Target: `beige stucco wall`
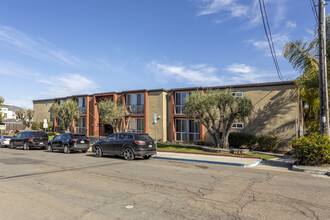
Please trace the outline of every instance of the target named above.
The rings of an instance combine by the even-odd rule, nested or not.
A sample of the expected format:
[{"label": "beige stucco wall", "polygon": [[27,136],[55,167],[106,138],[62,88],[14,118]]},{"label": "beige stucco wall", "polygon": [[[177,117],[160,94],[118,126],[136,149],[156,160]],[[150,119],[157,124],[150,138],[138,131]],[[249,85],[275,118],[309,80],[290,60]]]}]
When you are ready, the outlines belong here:
[{"label": "beige stucco wall", "polygon": [[[280,145],[282,150],[286,150],[289,146],[288,140],[295,136],[295,121],[298,117],[299,112],[298,105],[298,95],[293,85],[279,85],[275,86],[253,87],[248,88],[232,89],[232,91],[236,91],[243,92],[243,96],[251,98],[254,109],[253,115],[244,124],[244,129],[232,129],[231,132],[235,131],[254,134],[270,134],[278,136],[282,141]],[[211,141],[207,133],[205,136],[205,141]]]},{"label": "beige stucco wall", "polygon": [[34,115],[34,119],[33,120],[37,122],[43,122],[46,118],[48,121],[53,120],[52,115],[52,108],[54,105],[54,101],[52,100],[48,100],[44,101],[34,101],[33,104],[33,110],[35,111]]},{"label": "beige stucco wall", "polygon": [[160,141],[167,141],[167,118],[166,97],[166,92],[162,91],[158,91],[160,92],[149,92],[148,101],[149,101],[148,112],[148,125],[149,135],[153,138],[155,138],[155,132],[154,115],[156,112],[158,118],[160,115],[160,119],[158,120],[156,125],[157,129],[157,140]]}]

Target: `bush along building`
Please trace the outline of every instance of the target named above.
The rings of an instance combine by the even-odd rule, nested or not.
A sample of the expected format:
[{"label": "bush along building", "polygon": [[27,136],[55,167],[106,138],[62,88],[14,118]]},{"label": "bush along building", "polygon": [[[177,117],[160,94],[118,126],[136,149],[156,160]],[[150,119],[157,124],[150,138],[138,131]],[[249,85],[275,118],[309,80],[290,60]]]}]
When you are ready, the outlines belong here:
[{"label": "bush along building", "polygon": [[[137,90],[80,95],[50,99],[34,100],[33,103],[35,114],[34,121],[42,121],[46,119],[54,122],[54,131],[61,132],[61,123],[54,116],[53,109],[54,105],[59,105],[67,100],[75,100],[79,106],[80,112],[80,116],[78,120],[72,123],[71,131],[75,133],[82,133],[91,136],[106,136],[114,132],[112,126],[103,123],[99,116],[97,104],[104,99],[110,99],[123,105],[130,106],[132,111],[129,117],[125,120],[121,130],[127,127],[127,131],[135,132],[148,133],[151,137],[155,138],[155,127],[157,131],[157,140],[164,142],[168,141],[173,142],[183,142],[196,143],[197,141],[208,144],[213,143],[204,126],[186,114],[183,107],[190,94],[197,91],[203,93],[209,90],[217,90],[231,89],[233,95],[237,97],[242,97],[246,96],[251,99],[254,109],[252,116],[244,122],[237,121],[233,124],[231,132],[237,132],[249,134],[265,134],[276,135],[281,141],[280,145],[283,149],[289,146],[289,141],[303,125],[300,112],[302,110],[299,103],[297,91],[295,90],[294,81],[288,81],[284,82],[278,82],[224,86],[212,87],[198,87],[173,89]],[[154,121],[155,113],[157,117],[156,127]]]}]

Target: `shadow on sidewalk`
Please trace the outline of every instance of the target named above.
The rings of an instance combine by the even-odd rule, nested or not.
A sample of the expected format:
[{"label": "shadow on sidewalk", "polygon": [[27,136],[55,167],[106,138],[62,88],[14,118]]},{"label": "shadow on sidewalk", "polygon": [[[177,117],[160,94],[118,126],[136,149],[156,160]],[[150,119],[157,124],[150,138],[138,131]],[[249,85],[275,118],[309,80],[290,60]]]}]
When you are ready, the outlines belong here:
[{"label": "shadow on sidewalk", "polygon": [[267,160],[262,162],[262,165],[269,166],[273,167],[286,168],[290,170],[292,170],[292,166],[294,163],[295,159],[290,155],[285,155],[283,156],[275,159]]}]

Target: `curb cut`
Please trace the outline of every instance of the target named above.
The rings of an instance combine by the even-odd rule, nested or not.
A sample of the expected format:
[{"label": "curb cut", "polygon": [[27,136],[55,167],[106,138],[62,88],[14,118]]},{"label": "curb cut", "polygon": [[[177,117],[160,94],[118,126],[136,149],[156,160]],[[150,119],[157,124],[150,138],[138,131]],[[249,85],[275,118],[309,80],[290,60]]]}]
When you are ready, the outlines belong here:
[{"label": "curb cut", "polygon": [[214,164],[223,165],[239,167],[253,167],[259,165],[262,160],[260,159],[259,159],[255,162],[251,164],[236,163],[224,162],[210,161],[202,160],[188,159],[178,158],[162,157],[156,156],[153,158],[158,159],[173,160],[177,161],[194,162],[201,163]]},{"label": "curb cut", "polygon": [[329,171],[313,170],[308,169],[300,168],[295,165],[293,165],[292,168],[293,171],[295,171],[309,173],[321,175],[326,175],[330,176],[330,172]]}]

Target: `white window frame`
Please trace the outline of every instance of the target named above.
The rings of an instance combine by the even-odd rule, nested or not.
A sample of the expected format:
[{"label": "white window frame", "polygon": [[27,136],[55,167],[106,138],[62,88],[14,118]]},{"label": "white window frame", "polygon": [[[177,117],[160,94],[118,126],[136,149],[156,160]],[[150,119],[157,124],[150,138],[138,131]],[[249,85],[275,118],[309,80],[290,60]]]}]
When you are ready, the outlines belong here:
[{"label": "white window frame", "polygon": [[[186,102],[186,100],[191,94],[191,92],[175,92],[174,96],[175,114],[184,114],[182,115],[186,114],[183,110],[183,108]],[[181,102],[181,104],[177,104],[177,94],[181,95],[180,96]],[[186,96],[184,100],[183,100],[182,96],[184,96],[181,94],[186,94]],[[180,111],[177,111],[177,109],[180,109]]]},{"label": "white window frame", "polygon": [[[127,94],[126,97],[126,105],[131,107],[131,108],[133,111],[134,109],[133,114],[144,114],[144,112],[145,98],[144,93],[136,93],[134,94]],[[135,96],[135,98],[136,102],[132,103],[131,103],[128,101],[133,99],[128,97],[131,97]],[[142,97],[141,102],[142,103],[138,104],[138,95],[141,95]]]},{"label": "white window frame", "polygon": [[243,92],[232,92],[232,95],[236,97],[243,97]]},{"label": "white window frame", "polygon": [[[200,124],[198,122],[194,122],[198,124],[198,130],[199,132],[190,132],[189,123],[191,120],[194,121],[194,119],[187,118],[176,118],[175,121],[175,139],[176,141],[185,142],[196,142],[198,140],[200,140]],[[186,131],[181,131],[177,131],[177,121],[179,121],[180,120],[184,122],[182,123],[186,123],[185,125],[187,129]],[[189,135],[193,135],[194,137],[192,141],[190,141]],[[187,139],[188,140],[183,140],[183,135],[186,135]],[[177,137],[179,133],[181,137],[179,141]],[[182,130],[182,126],[181,125],[181,130]]]},{"label": "white window frame", "polygon": [[232,125],[232,129],[243,129],[244,127],[244,123],[235,123]]},{"label": "white window frame", "polygon": [[[128,125],[128,132],[139,133],[144,133],[144,118],[130,118],[130,121],[127,121]],[[142,129],[139,129],[138,126],[138,120],[142,120]],[[132,120],[135,120],[135,126],[136,124],[135,128],[132,128]]]}]

